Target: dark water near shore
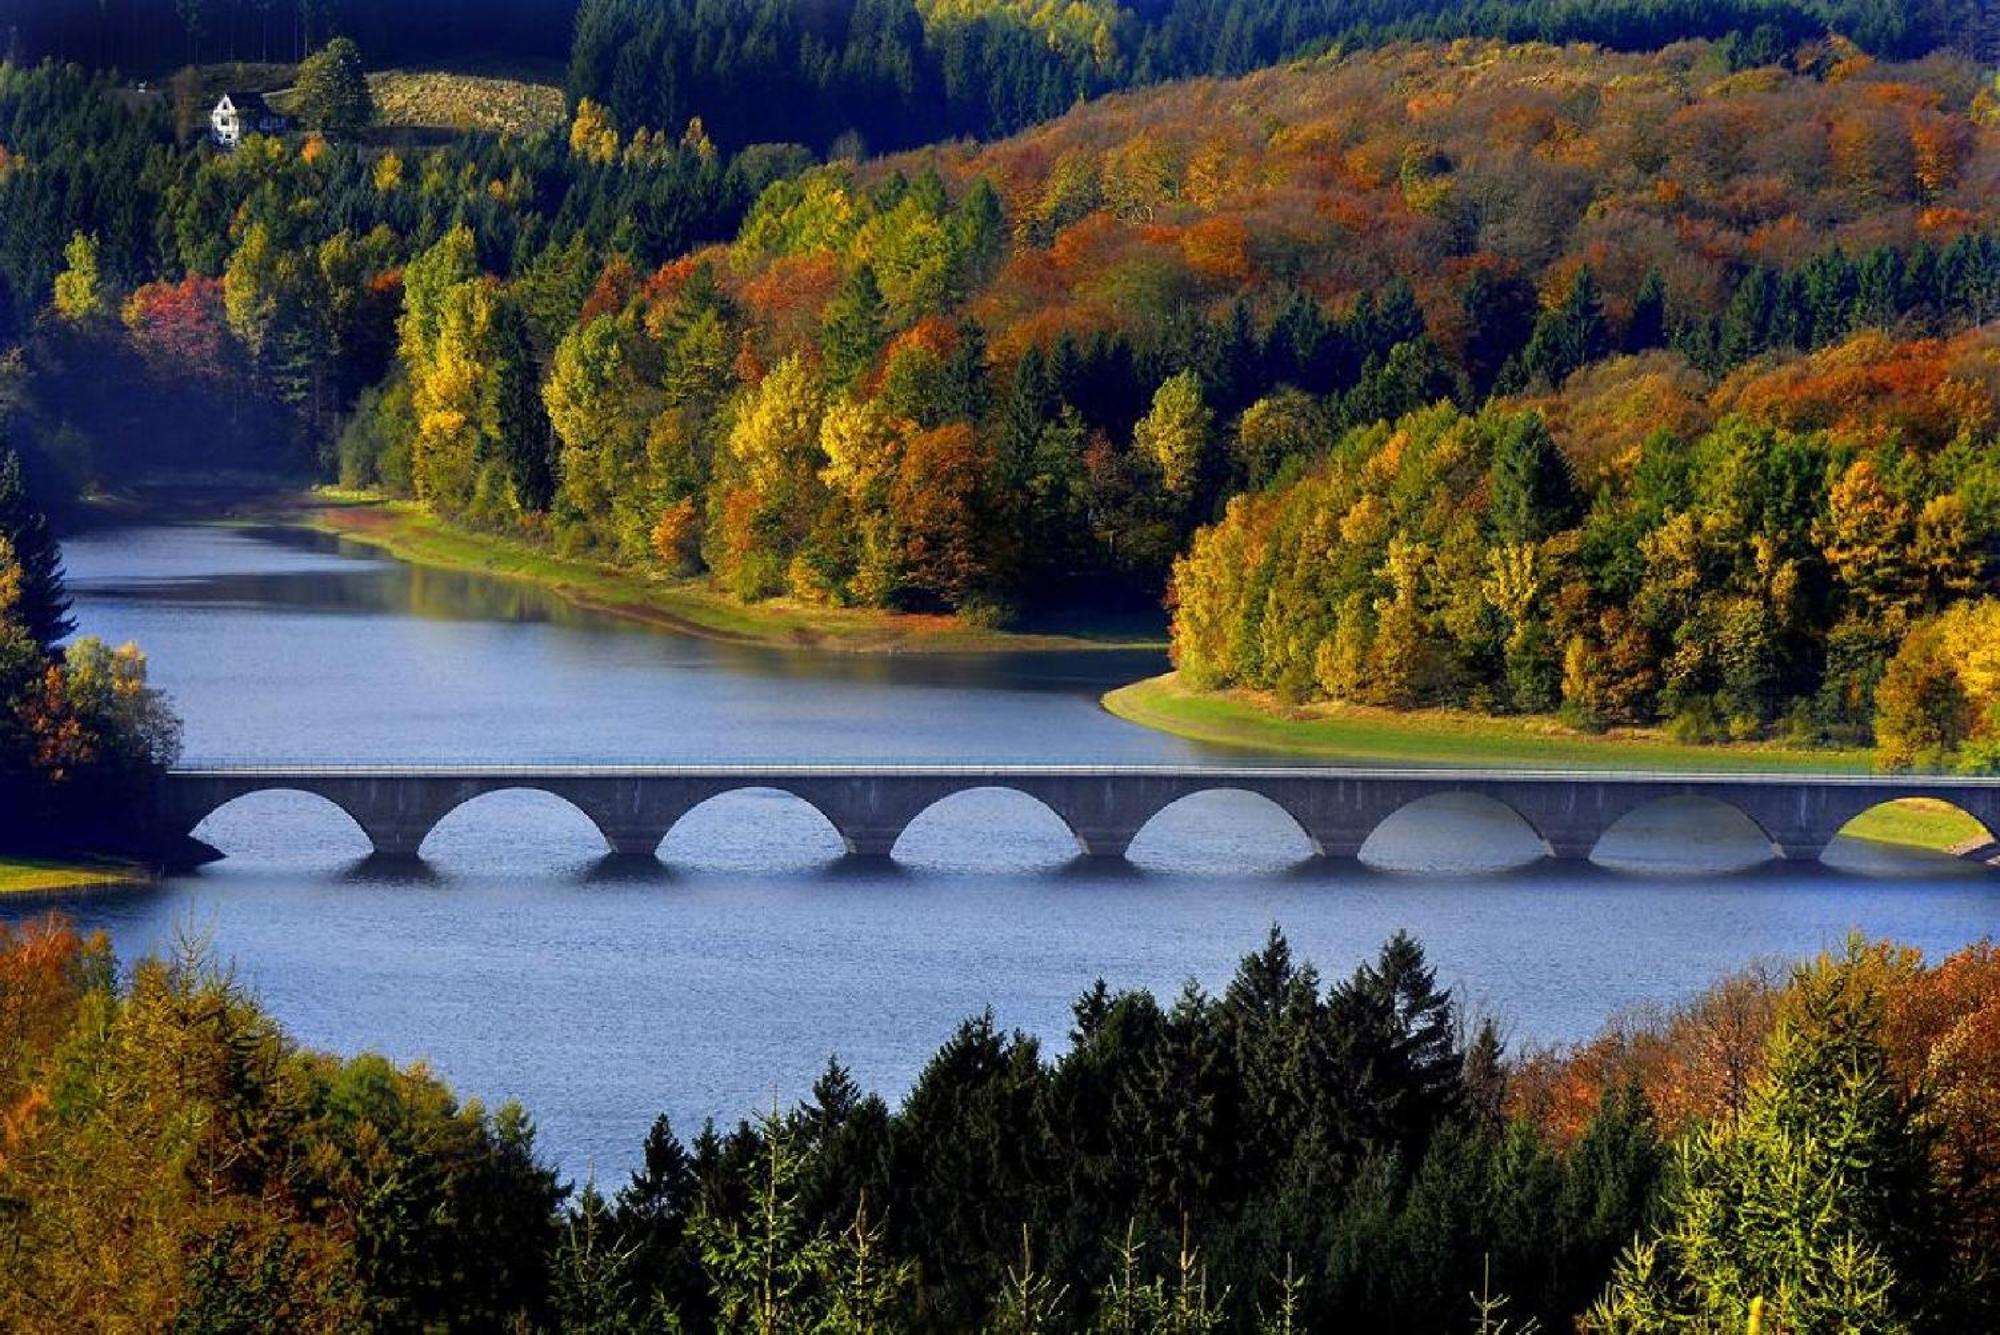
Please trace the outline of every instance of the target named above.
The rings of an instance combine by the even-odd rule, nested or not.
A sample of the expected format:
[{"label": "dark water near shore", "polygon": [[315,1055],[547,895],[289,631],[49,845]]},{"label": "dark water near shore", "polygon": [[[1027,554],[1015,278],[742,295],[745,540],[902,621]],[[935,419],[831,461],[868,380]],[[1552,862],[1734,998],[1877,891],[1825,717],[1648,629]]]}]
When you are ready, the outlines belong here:
[{"label": "dark water near shore", "polygon": [[[818,814],[781,794],[737,793],[694,811],[664,842],[658,868],[610,866],[585,818],[548,796],[498,793],[454,812],[429,839],[422,871],[377,872],[345,816],[309,798],[270,793],[232,805],[202,829],[227,860],[141,891],[56,902],[133,956],[200,933],[305,1043],[428,1060],[468,1096],[525,1102],[566,1171],[622,1177],[654,1112],[668,1111],[682,1130],[798,1097],[833,1051],[868,1085],[897,1096],[958,1019],[981,1010],[1060,1046],[1071,1000],[1096,978],[1169,992],[1191,977],[1214,989],[1274,923],[1328,973],[1348,971],[1399,926],[1421,937],[1446,980],[1525,1043],[1581,1038],[1619,1007],[1673,1002],[1754,956],[1810,953],[1856,928],[1942,952],[1991,932],[2000,915],[2000,879],[1964,864],[1841,844],[1824,869],[1762,864],[1754,833],[1727,812],[1661,809],[1637,815],[1599,850],[1611,867],[1533,865],[1533,837],[1504,809],[1448,800],[1400,814],[1370,842],[1367,866],[1318,864],[1282,813],[1245,794],[1209,793],[1165,811],[1139,838],[1129,870],[1078,866],[1056,818],[1019,795],[980,791],[934,808],[903,837],[895,867],[849,865]],[[83,630],[141,642],[186,720],[189,760],[1237,762],[1272,758],[1205,750],[1122,723],[1096,706],[1102,690],[1161,668],[1149,654],[845,657],[715,645],[585,614],[531,589],[401,565],[306,533],[185,527],[100,531],[67,548]],[[0,911],[15,917],[48,905],[14,901]]]}]

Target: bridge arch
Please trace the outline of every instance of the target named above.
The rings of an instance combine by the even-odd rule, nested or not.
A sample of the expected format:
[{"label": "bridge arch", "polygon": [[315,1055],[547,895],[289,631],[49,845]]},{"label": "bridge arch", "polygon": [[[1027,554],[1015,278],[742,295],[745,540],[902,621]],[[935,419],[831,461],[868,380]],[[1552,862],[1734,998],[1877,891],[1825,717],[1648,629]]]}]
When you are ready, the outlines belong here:
[{"label": "bridge arch", "polygon": [[[1873,843],[1952,852],[1966,851],[1978,855],[1987,850],[2000,857],[2000,817],[1985,819],[1959,802],[1936,796],[1885,797],[1864,807],[1839,826],[1835,836]],[[1895,837],[1904,834],[1918,836],[1919,842]]]},{"label": "bridge arch", "polygon": [[[1362,861],[1389,869],[1477,873],[1523,866],[1550,855],[1571,856],[1574,850],[1557,846],[1530,815],[1504,797],[1472,786],[1434,791],[1401,803],[1376,822],[1358,852]],[[1460,853],[1441,864],[1412,859],[1406,850],[1412,846],[1427,853],[1440,847],[1457,849]],[[1496,856],[1465,856],[1470,847],[1486,848]],[[1443,836],[1435,833],[1441,825],[1450,831]]]},{"label": "bridge arch", "polygon": [[[1037,794],[1005,783],[974,784],[928,801],[905,823],[890,844],[891,852],[922,853],[927,833],[941,825],[963,829],[964,823],[952,809],[970,807],[976,814],[984,804],[996,804],[994,826],[1016,834],[1016,848],[1024,844],[1030,853],[1046,853],[1045,862],[1068,862],[1084,845],[1077,831],[1059,810]],[[977,856],[971,859],[951,858],[942,860],[977,868],[1019,865],[1019,858]]]},{"label": "bridge arch", "polygon": [[[786,840],[770,838],[775,824],[778,833],[819,845],[798,861],[819,863],[850,849],[848,837],[824,807],[810,796],[783,785],[746,783],[707,793],[673,818],[654,846],[700,840],[727,865],[761,869],[771,866],[774,852],[782,858]],[[728,809],[749,804],[759,820],[727,820]]]},{"label": "bridge arch", "polygon": [[[353,833],[352,850],[338,850],[329,860],[336,861],[365,856],[375,850],[375,839],[362,819],[336,797],[304,785],[284,784],[251,788],[224,796],[185,824],[188,835],[211,845],[225,856],[241,856],[241,852],[232,853],[229,839],[220,844],[214,843],[211,823],[221,817],[225,826],[229,823],[229,813],[272,804],[295,803],[305,798],[311,805],[299,814],[309,820],[322,819],[327,809],[337,814],[335,828],[344,827]],[[284,840],[286,847],[298,847],[296,841]]]},{"label": "bridge arch", "polygon": [[[1624,863],[1657,870],[1664,861],[1691,871],[1724,871],[1750,866],[1772,859],[1781,849],[1781,840],[1758,816],[1740,804],[1712,794],[1686,793],[1647,797],[1633,803],[1606,824],[1596,842],[1592,855],[1614,865]],[[1712,859],[1695,863],[1663,857],[1663,851],[1695,846],[1718,854]],[[1797,856],[1801,849],[1795,847],[1789,855]]]},{"label": "bridge arch", "polygon": [[[498,785],[468,794],[446,807],[418,840],[419,851],[442,829],[450,837],[446,825],[462,819],[462,814],[492,802],[506,803],[526,798],[534,799],[534,805],[543,809],[542,814],[560,813],[559,818],[572,832],[593,837],[607,847],[616,849],[617,845],[597,815],[571,797],[548,786],[531,783]],[[539,829],[524,846],[560,854],[562,832]]]},{"label": "bridge arch", "polygon": [[[1186,824],[1191,814],[1198,823],[1202,807],[1247,800],[1261,815],[1275,814],[1278,819],[1268,823],[1284,832],[1280,837],[1291,843],[1293,856],[1271,859],[1277,865],[1295,863],[1325,852],[1304,818],[1276,797],[1253,786],[1225,782],[1196,788],[1175,797],[1156,808],[1140,823],[1133,837],[1133,847],[1150,837],[1160,839],[1163,828],[1170,830],[1176,823]],[[1269,848],[1269,832],[1253,829],[1247,832],[1250,839],[1261,840],[1264,848]]]}]

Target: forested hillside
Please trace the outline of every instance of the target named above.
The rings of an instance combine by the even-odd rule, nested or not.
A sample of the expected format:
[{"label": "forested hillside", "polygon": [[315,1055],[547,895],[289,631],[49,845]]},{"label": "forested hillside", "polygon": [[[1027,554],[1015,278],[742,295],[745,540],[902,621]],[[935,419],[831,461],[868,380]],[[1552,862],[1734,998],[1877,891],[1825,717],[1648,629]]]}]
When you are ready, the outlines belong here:
[{"label": "forested hillside", "polygon": [[879,151],[960,135],[992,138],[1059,114],[1080,100],[1115,89],[1201,75],[1231,75],[1337,47],[1479,35],[1513,41],[1592,42],[1623,50],[1653,50],[1686,38],[1716,40],[1738,67],[1766,64],[1801,43],[1836,34],[1877,55],[1902,59],[1949,47],[1971,55],[1992,38],[1979,0],[1140,0],[1083,0],[1062,6],[1009,0],[723,0],[220,0],[39,0],[0,25],[0,55],[19,63],[51,58],[157,77],[184,63],[296,60],[337,34],[351,37],[379,65],[403,65],[480,56],[569,64],[569,96],[608,105],[624,123],[671,127],[699,115],[725,148],[761,141],[800,141],[818,150],[853,135]]},{"label": "forested hillside", "polygon": [[255,139],[233,155],[179,146],[165,112],[121,100],[106,79],[72,67],[0,69],[0,411],[57,492],[89,489],[111,475],[179,468],[312,471],[360,393],[383,377],[393,352],[403,265],[456,225],[474,237],[482,267],[510,275],[544,357],[570,322],[609,252],[654,264],[699,241],[727,236],[766,184],[811,162],[802,148],[765,145],[725,158],[698,136],[603,164],[548,134],[528,141],[467,137],[412,157],[323,139]]},{"label": "forested hillside", "polygon": [[[897,607],[1017,607],[1031,599],[1157,597],[1170,558],[1231,494],[1263,486],[1326,454],[1341,433],[1449,401],[1465,412],[1496,395],[1570,412],[1559,529],[1633,467],[1638,440],[1615,450],[1589,413],[1683,428],[1674,458],[1723,415],[1720,384],[1738,366],[1774,366],[1876,327],[1893,363],[1931,363],[1948,397],[1987,395],[1976,346],[1900,342],[1978,326],[2000,303],[1992,94],[1952,61],[1889,68],[1829,49],[1801,70],[1730,74],[1711,48],[1688,47],[1655,56],[1480,45],[1414,48],[1109,100],[991,149],[942,149],[871,165],[819,167],[775,184],[756,204],[733,243],[686,256],[650,274],[613,262],[557,350],[542,393],[556,441],[547,523],[565,545],[714,576],[746,599],[780,595]],[[409,457],[348,452],[349,467],[488,522],[505,522],[537,484],[458,428],[470,412],[439,416],[458,353],[429,314],[405,321],[401,360],[409,397],[368,440],[415,442]],[[1994,522],[1980,479],[1990,425],[1978,409],[1906,431],[1910,405],[1881,407],[1868,440],[1914,509],[1960,490],[1962,559],[1978,567]],[[1650,381],[1597,372],[1595,397],[1572,405],[1550,392],[1610,355],[1643,353],[1649,371],[1703,411],[1675,418]],[[443,267],[468,303],[484,292],[461,239],[410,269],[412,313]],[[1450,698],[1530,709],[1553,706],[1556,694],[1466,688]],[[1368,608],[1388,589],[1380,549],[1353,548]],[[1477,606],[1492,537],[1479,527],[1472,584],[1442,579]],[[1798,692],[1775,688],[1752,714],[1767,725]],[[1928,395],[1885,369],[1877,399]],[[1811,508],[1772,521],[1811,545]],[[1818,687],[1822,633],[1792,681]],[[1840,428],[1838,414],[1772,419],[1786,428]],[[1867,690],[1829,728],[1867,719]],[[1877,621],[1872,673],[1897,624]],[[1952,576],[1950,598],[1977,587],[1977,574]],[[1216,680],[1277,681],[1269,667]],[[1918,468],[1957,438],[1960,455]]]},{"label": "forested hillside", "polygon": [[[1811,40],[1746,69],[1740,43],[1683,42],[1652,53],[1477,41],[1404,44],[1105,98],[1013,139],[819,163],[802,147],[718,148],[705,120],[639,125],[582,99],[566,133],[398,150],[310,134],[224,153],[178,147],[171,125],[73,69],[0,76],[0,277],[25,344],[14,429],[40,464],[87,484],[144,437],[156,463],[285,462],[414,496],[444,516],[644,572],[706,579],[738,597],[961,613],[998,623],[1053,607],[1158,605],[1175,560],[1234,496],[1302,482],[1243,505],[1182,564],[1177,648],[1194,679],[1335,697],[1567,713],[1590,725],[1680,717],[1692,735],[1854,737],[1870,728],[1877,684],[1911,627],[1991,588],[1991,354],[1976,332],[2000,306],[2000,97],[1989,75],[1952,54],[1887,64],[1840,40]],[[1690,490],[1710,449],[1739,456],[1746,431],[1765,431],[1791,480],[1687,553],[1689,587],[1654,605],[1637,545],[1705,513]],[[1277,527],[1256,540],[1259,562],[1297,565],[1315,593],[1266,615],[1267,584],[1205,580],[1202,558],[1333,471],[1393,504],[1342,529]],[[1984,681],[1940,650],[1934,670],[1960,681],[1945,723],[1912,719],[1908,755],[1944,756],[1983,733]],[[1804,415],[1771,388],[1820,376],[1814,353],[1847,358],[1867,393]],[[1753,603],[1740,664],[1673,657]],[[1388,426],[1415,413],[1450,461],[1420,466]],[[1875,558],[1918,534],[1940,552],[1883,574]],[[1776,544],[1755,560],[1730,548],[1740,528]],[[1583,685],[1595,670],[1625,682],[1617,702]],[[1858,504],[1876,528],[1838,532]]]}]

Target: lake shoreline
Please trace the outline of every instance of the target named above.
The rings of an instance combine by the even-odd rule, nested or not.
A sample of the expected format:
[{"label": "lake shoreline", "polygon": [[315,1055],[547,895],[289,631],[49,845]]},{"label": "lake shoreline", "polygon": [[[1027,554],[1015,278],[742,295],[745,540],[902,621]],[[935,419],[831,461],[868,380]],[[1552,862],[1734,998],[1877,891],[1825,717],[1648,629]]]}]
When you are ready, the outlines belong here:
[{"label": "lake shoreline", "polygon": [[[1448,711],[1397,712],[1381,709],[1327,705],[1287,708],[1253,692],[1195,692],[1170,672],[1110,691],[1101,700],[1106,711],[1133,724],[1207,744],[1320,757],[1330,762],[1446,768],[1496,764],[1522,768],[1603,769],[1613,768],[1676,771],[1796,771],[1867,772],[1870,754],[1857,750],[1812,750],[1765,745],[1687,745],[1641,730],[1600,736],[1581,733],[1547,719],[1499,719]],[[1941,804],[1900,803],[1865,813],[1845,834],[1874,843],[1925,849],[1985,861],[1979,853],[1993,842],[1969,816]]]},{"label": "lake shoreline", "polygon": [[693,580],[656,579],[556,553],[524,541],[465,529],[426,513],[412,503],[323,490],[295,498],[263,516],[369,546],[414,565],[479,574],[537,586],[583,609],[719,642],[855,654],[973,654],[1161,650],[1165,640],[1088,629],[1079,633],[1001,630],[970,625],[953,616],[811,606],[785,601],[743,605]]},{"label": "lake shoreline", "polygon": [[139,864],[82,858],[72,859],[0,857],[0,898],[42,895],[68,895],[80,892],[130,888],[150,884],[154,879],[153,873]]}]

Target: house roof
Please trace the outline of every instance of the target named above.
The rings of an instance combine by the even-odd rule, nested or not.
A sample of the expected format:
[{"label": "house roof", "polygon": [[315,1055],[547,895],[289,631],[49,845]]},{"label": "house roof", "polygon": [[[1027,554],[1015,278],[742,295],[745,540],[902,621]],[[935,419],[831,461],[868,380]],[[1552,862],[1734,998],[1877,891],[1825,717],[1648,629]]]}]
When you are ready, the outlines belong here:
[{"label": "house roof", "polygon": [[222,95],[239,113],[260,115],[271,114],[271,109],[261,94],[255,92],[234,90],[226,90]]}]

